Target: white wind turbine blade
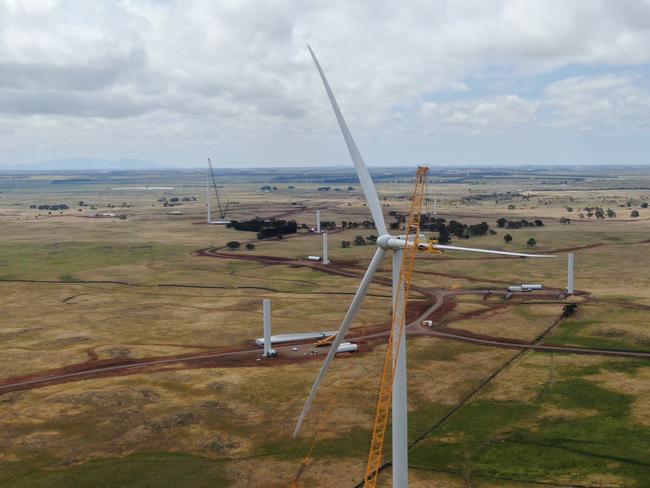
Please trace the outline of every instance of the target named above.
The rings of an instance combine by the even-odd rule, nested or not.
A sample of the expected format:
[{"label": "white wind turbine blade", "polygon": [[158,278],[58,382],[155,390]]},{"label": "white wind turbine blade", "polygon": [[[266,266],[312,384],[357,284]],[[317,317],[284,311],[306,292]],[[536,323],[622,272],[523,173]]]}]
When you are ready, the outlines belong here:
[{"label": "white wind turbine blade", "polygon": [[474,248],[470,248],[458,246],[445,245],[439,244],[434,244],[433,247],[437,249],[446,250],[465,251],[482,253],[489,254],[501,255],[517,257],[536,258],[553,258],[558,257],[554,255],[532,254],[512,252],[492,250],[486,249]]},{"label": "white wind turbine blade", "polygon": [[365,195],[366,200],[379,234],[380,235],[387,234],[387,229],[377,192],[366,166],[353,138],[345,121],[330,86],[320,65],[311,47],[307,46],[322,80],[345,141]]},{"label": "white wind turbine blade", "polygon": [[339,330],[331,346],[308,396],[298,420],[294,431],[293,436],[296,437],[315,397],[321,382],[324,378],[330,364],[337,352],[339,346],[344,339],[353,321],[376,271],[381,263],[386,251],[382,248],[378,248],[374,255],[346,314],[342,322]]}]

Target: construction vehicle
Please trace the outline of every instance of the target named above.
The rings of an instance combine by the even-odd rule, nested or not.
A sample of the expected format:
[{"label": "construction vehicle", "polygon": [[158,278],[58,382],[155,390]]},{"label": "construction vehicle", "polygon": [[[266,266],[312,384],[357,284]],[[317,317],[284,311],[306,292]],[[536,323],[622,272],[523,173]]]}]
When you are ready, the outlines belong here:
[{"label": "construction vehicle", "polygon": [[315,343],[315,347],[322,347],[324,346],[331,345],[335,338],[336,338],[336,334],[334,334],[319,340]]}]

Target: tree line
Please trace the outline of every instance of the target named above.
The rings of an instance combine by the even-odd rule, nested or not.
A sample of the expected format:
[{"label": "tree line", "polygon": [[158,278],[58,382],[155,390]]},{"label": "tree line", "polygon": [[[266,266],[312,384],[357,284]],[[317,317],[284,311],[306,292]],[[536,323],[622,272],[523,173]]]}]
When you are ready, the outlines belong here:
[{"label": "tree line", "polygon": [[529,221],[525,219],[517,220],[509,220],[503,217],[496,220],[497,228],[517,229],[531,227],[540,227],[544,226],[543,220],[538,219],[533,221]]},{"label": "tree line", "polygon": [[257,239],[261,239],[288,234],[293,234],[297,232],[298,228],[298,224],[293,220],[289,221],[270,218],[272,219],[265,219],[258,217],[256,217],[250,220],[242,221],[233,220],[225,226],[229,228],[233,228],[236,230],[252,232],[257,232]]},{"label": "tree line", "polygon": [[52,210],[56,211],[61,210],[65,210],[70,208],[67,204],[63,203],[59,204],[51,204],[53,205],[45,204],[34,204],[30,205],[30,209],[47,210]]}]

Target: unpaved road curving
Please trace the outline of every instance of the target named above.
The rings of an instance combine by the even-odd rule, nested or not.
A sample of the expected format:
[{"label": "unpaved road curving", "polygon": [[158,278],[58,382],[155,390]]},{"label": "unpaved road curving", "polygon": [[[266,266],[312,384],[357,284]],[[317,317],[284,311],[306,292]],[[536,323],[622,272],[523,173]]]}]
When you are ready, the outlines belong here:
[{"label": "unpaved road curving", "polygon": [[[279,354],[277,358],[260,360],[260,348],[247,346],[232,349],[139,359],[119,359],[99,360],[95,358],[85,362],[50,370],[36,372],[32,374],[0,380],[0,395],[13,391],[39,388],[56,384],[99,378],[152,373],[170,369],[185,369],[231,367],[267,367],[306,361],[319,360],[328,349],[322,348],[312,355],[313,341],[304,341],[275,347]],[[528,342],[507,338],[478,335],[462,330],[445,327],[428,328],[421,325],[422,320],[429,319],[438,321],[455,306],[453,299],[456,293],[448,290],[429,290],[429,294],[436,299],[424,309],[418,312],[416,317],[407,325],[408,336],[431,336],[439,339],[459,341],[483,346],[549,352],[646,359],[650,359],[650,352],[627,350],[605,349],[595,349],[564,345],[540,345],[538,341]],[[388,327],[384,325],[367,329],[360,335],[350,334],[352,338],[360,343],[359,354],[371,350],[373,344],[381,344],[388,333]],[[353,357],[349,353],[340,357]],[[297,347],[298,351],[292,351],[292,347]]]}]

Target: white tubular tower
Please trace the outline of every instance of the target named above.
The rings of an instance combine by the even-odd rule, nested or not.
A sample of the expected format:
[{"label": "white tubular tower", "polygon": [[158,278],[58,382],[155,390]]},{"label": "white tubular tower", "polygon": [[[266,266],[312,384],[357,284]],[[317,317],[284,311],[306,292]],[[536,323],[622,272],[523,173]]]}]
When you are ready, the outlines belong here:
[{"label": "white tubular tower", "polygon": [[321,232],[321,223],[320,214],[320,210],[316,210],[316,232],[319,233]]},{"label": "white tubular tower", "polygon": [[[406,342],[406,328],[402,326],[400,342],[394,343],[393,358],[397,352],[396,368],[394,374],[392,405],[392,469],[393,487],[408,487],[408,399],[407,395]],[[392,272],[392,280],[393,308],[406,308],[404,292],[399,293],[400,279],[403,257],[403,249],[393,251]],[[395,325],[398,329],[395,333],[399,332],[399,325]],[[397,302],[401,299],[402,303]]]},{"label": "white tubular tower", "polygon": [[568,253],[568,264],[567,289],[567,293],[571,295],[574,293],[574,253]]},{"label": "white tubular tower", "polygon": [[322,244],[323,248],[322,253],[322,263],[325,264],[329,264],[328,253],[328,236],[327,232],[323,232],[322,235]]},{"label": "white tubular tower", "polygon": [[268,297],[263,300],[263,321],[264,343],[264,351],[263,356],[268,357],[271,350],[271,301]]}]

